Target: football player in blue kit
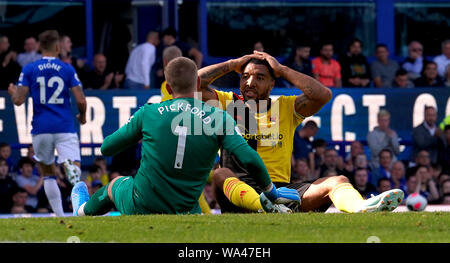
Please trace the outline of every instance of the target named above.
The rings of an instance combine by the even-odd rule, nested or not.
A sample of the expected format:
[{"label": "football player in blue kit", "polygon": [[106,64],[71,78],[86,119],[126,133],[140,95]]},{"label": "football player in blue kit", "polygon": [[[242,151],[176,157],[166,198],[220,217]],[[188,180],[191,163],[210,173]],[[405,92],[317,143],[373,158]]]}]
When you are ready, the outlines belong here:
[{"label": "football player in blue kit", "polygon": [[86,101],[81,83],[73,67],[59,60],[58,55],[60,51],[58,31],[48,30],[39,35],[40,46],[43,58],[27,65],[22,69],[17,86],[13,84],[9,84],[8,91],[14,104],[18,106],[24,103],[29,91],[33,100],[32,142],[35,153],[34,158],[38,161],[44,176],[44,189],[52,209],[56,216],[64,216],[60,191],[57,184],[55,173],[55,162],[54,150],[58,153],[58,164],[63,164],[70,183],[75,184],[80,180],[81,172],[81,160],[78,136],[76,132],[71,108],[70,95],[71,90],[80,113],[75,116],[80,124],[86,123]]}]

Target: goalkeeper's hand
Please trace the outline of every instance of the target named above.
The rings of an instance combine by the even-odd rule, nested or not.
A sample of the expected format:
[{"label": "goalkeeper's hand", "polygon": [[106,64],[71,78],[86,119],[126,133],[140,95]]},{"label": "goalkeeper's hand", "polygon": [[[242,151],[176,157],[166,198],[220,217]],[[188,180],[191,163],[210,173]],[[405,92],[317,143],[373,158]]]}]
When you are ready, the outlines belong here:
[{"label": "goalkeeper's hand", "polygon": [[301,200],[299,195],[296,189],[293,189],[285,187],[280,187],[278,190],[272,183],[272,187],[263,193],[272,203],[277,204],[288,204],[294,202],[300,204]]}]

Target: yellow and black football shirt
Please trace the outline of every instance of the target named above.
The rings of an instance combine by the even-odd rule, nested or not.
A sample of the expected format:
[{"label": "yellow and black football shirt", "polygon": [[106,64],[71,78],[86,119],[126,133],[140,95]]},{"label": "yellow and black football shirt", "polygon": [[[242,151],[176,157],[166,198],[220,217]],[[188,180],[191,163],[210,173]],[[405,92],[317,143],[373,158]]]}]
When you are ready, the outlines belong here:
[{"label": "yellow and black football shirt", "polygon": [[[233,117],[241,129],[242,135],[247,141],[250,146],[258,153],[264,162],[271,178],[273,182],[286,183],[290,183],[291,171],[291,157],[293,149],[293,140],[296,127],[305,119],[297,113],[294,108],[296,96],[280,96],[276,101],[269,101],[268,105],[265,111],[257,112],[250,112],[244,113],[248,116],[241,116],[230,111],[230,105],[240,100],[242,101],[242,97],[232,92],[228,92],[216,91],[219,108],[226,110]],[[251,129],[251,125],[244,126],[238,123],[245,117],[251,121],[255,121],[257,129]]]}]

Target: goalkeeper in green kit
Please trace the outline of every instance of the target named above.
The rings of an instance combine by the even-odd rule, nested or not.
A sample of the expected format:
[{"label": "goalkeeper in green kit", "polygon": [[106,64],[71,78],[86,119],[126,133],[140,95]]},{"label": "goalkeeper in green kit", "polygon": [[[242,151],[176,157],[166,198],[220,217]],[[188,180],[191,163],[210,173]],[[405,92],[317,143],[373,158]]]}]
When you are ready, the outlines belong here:
[{"label": "goalkeeper in green kit", "polygon": [[214,163],[218,150],[221,146],[236,156],[243,165],[255,175],[255,180],[265,190],[261,195],[270,201],[263,204],[264,210],[277,212],[282,211],[283,204],[301,201],[296,190],[282,187],[278,189],[273,185],[265,166],[258,154],[253,150],[241,136],[232,117],[225,112],[194,98],[194,94],[200,85],[200,79],[197,74],[197,67],[193,61],[182,56],[171,61],[164,70],[168,88],[173,94],[173,99],[157,104],[147,104],[139,109],[126,124],[105,139],[101,148],[103,155],[111,156],[142,140],[142,157],[139,170],[135,176],[118,177],[97,191],[90,197],[85,182],[78,182],[72,190],[71,196],[74,216],[95,215],[103,215],[115,207],[121,214],[196,214],[201,212],[198,201]]}]

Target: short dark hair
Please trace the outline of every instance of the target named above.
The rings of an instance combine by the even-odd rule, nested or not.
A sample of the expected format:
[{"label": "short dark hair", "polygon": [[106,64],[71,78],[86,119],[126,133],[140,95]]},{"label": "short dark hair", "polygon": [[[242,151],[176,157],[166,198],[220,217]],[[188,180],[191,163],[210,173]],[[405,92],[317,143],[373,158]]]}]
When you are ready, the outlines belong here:
[{"label": "short dark hair", "polygon": [[335,45],[333,43],[329,41],[324,41],[326,42],[322,42],[319,46],[319,50],[322,50],[324,46],[330,45],[333,46]]},{"label": "short dark hair", "polygon": [[360,171],[365,171],[368,175],[368,170],[365,168],[360,167],[356,168],[356,170],[354,172],[355,176],[357,172]]},{"label": "short dark hair", "polygon": [[307,121],[304,125],[304,128],[318,128],[318,126],[316,122],[312,120]]},{"label": "short dark hair", "polygon": [[375,48],[375,50],[378,50],[378,48],[383,48],[388,49],[387,45],[383,43],[378,43]]},{"label": "short dark hair", "polygon": [[1,142],[0,145],[0,149],[6,147],[11,147],[8,143],[4,142]]},{"label": "short dark hair", "polygon": [[446,126],[445,124],[444,131],[450,130],[450,124],[447,124]]},{"label": "short dark hair", "polygon": [[28,157],[23,157],[19,160],[18,165],[18,167],[21,168],[26,164],[31,164],[29,165],[34,166],[34,164],[33,160]]},{"label": "short dark hair", "polygon": [[16,186],[18,187],[14,187],[12,190],[13,195],[17,194],[18,193],[27,193],[27,192],[24,188],[20,187]]},{"label": "short dark hair", "polygon": [[162,32],[161,37],[164,37],[166,35],[173,36],[175,39],[177,36],[177,32],[174,28],[170,27],[168,28],[167,28]]},{"label": "short dark hair", "polygon": [[241,70],[241,71],[245,71],[244,70],[248,64],[252,64],[263,65],[267,67],[270,74],[273,79],[275,79],[276,78],[273,69],[267,61],[268,60],[264,60],[253,58],[252,58],[242,65]]},{"label": "short dark hair", "polygon": [[94,164],[90,166],[88,170],[89,173],[95,173],[99,171],[100,170],[100,166],[99,166],[95,164]]},{"label": "short dark hair", "polygon": [[361,40],[357,38],[353,38],[349,44],[348,47],[349,49],[353,44],[358,42],[361,46],[362,48],[363,44]]},{"label": "short dark hair", "polygon": [[51,51],[59,41],[60,37],[59,38],[59,33],[55,30],[47,30],[45,31],[39,35],[39,40],[41,49],[47,51]]},{"label": "short dark hair", "polygon": [[397,70],[395,74],[396,78],[398,76],[403,76],[408,74],[408,73],[405,69],[401,68]]},{"label": "short dark hair", "polygon": [[390,180],[387,178],[380,178],[377,183],[378,188],[380,186],[382,181],[388,181],[390,184]]},{"label": "short dark hair", "polygon": [[379,154],[379,157],[381,157],[381,154],[384,152],[388,152],[390,155],[392,159],[393,155],[393,152],[389,149],[385,148],[381,150]]},{"label": "short dark hair", "polygon": [[312,147],[314,148],[321,147],[325,147],[327,146],[327,142],[323,139],[320,138],[316,139],[312,142]]},{"label": "short dark hair", "polygon": [[436,110],[436,108],[432,106],[425,105],[424,110],[426,111],[430,109]]}]

